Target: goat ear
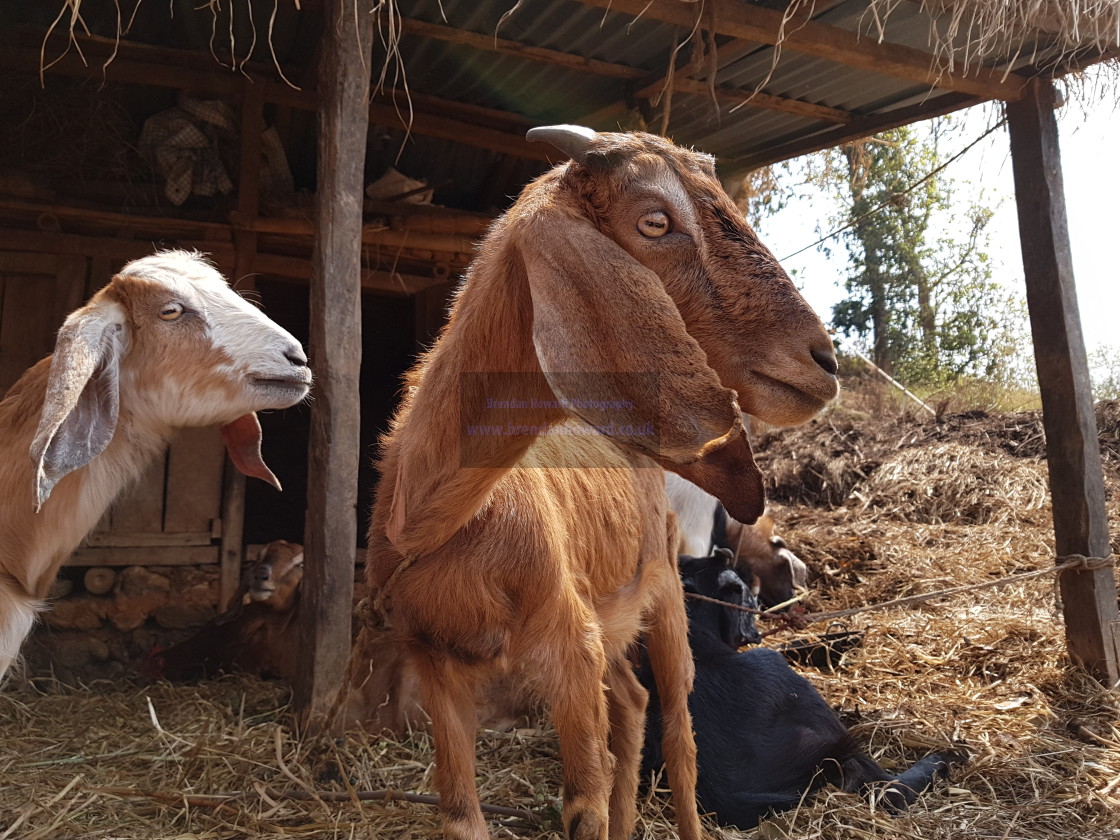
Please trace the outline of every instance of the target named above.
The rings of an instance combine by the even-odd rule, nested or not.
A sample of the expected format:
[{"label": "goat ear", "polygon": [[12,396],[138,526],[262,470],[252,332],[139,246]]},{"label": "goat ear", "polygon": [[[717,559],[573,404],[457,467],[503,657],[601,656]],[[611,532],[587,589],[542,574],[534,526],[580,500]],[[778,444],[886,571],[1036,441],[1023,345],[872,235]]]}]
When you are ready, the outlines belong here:
[{"label": "goat ear", "polygon": [[747,525],[754,523],[765,509],[765,493],[761,474],[753,458],[753,454],[745,431],[740,424],[738,432],[732,435],[731,440],[719,447],[711,450],[695,461],[685,464],[674,463],[665,459],[657,459],[661,465],[702,488],[722,501],[730,516],[742,524]]},{"label": "goat ear", "polygon": [[219,428],[229,456],[238,470],[247,476],[262,479],[279,490],[283,490],[280,482],[264,461],[261,453],[262,431],[257,415],[251,412]]},{"label": "goat ear", "polygon": [[560,212],[544,212],[523,229],[518,241],[532,297],[534,346],[548,384],[574,415],[609,434],[615,442],[646,455],[721,499],[737,520],[751,522],[762,512],[764,497],[760,474],[752,458],[734,392],[722,386],[697,342],[692,338],[660,278],[582,218]]},{"label": "goat ear", "polygon": [[117,304],[104,303],[89,305],[71,314],[59,331],[49,373],[40,420],[29,453],[36,466],[35,510],[39,511],[58,482],[66,475],[84,466],[105,450],[114,435],[119,413],[119,386],[120,360],[124,347],[123,331],[124,313]]}]

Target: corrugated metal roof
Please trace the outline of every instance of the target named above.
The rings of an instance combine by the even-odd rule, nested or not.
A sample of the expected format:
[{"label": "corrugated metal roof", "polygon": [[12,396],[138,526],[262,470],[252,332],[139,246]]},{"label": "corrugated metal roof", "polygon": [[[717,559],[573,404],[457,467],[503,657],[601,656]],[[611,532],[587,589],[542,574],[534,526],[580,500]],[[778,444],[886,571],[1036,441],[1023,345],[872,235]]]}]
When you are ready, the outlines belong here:
[{"label": "corrugated metal roof", "polygon": [[[594,113],[617,106],[597,128],[607,128],[630,109],[632,127],[636,112],[628,101],[634,82],[433,39],[408,36],[400,44],[411,89],[450,100],[515,113],[539,122],[585,122]],[[683,27],[588,6],[573,0],[482,0],[456,3],[450,0],[416,0],[407,11],[412,18],[488,36],[637,68],[655,80],[664,74],[675,46],[684,35]],[[717,80],[720,86],[849,111],[856,118],[884,116],[895,109],[936,98],[948,90],[854,67],[804,53],[760,44],[718,69]],[[823,132],[837,125],[814,117],[721,101],[677,90],[672,95],[668,133],[677,140],[701,147],[728,161],[753,158],[781,143]],[[893,6],[882,34],[885,41],[929,52],[933,50],[933,25],[927,11],[915,3],[898,3]],[[840,0],[822,7],[814,21],[859,34],[870,44],[879,41],[878,21],[869,13],[867,0]],[[1009,45],[1008,56],[1017,67],[1037,58],[1032,45],[1017,55]],[[784,0],[772,0],[758,4],[775,10],[786,7]]]},{"label": "corrugated metal roof", "polygon": [[[675,57],[678,79],[688,79],[688,49],[676,50],[691,28],[655,20],[653,14],[701,14],[706,4],[655,0],[642,16],[600,8],[596,0],[411,0],[395,4],[407,23],[395,55],[385,55],[391,19],[383,14],[377,19],[381,37],[373,50],[374,74],[385,64],[384,89],[416,93],[418,113],[442,120],[438,128],[419,128],[406,138],[401,121],[377,127],[387,140],[371,142],[368,162],[373,169],[395,164],[408,175],[439,184],[438,199],[463,208],[486,210],[545,164],[516,156],[525,149],[519,134],[529,124],[584,123],[600,129],[645,127],[660,131],[666,102],[670,104],[667,133],[676,140],[715,154],[725,171],[797,153],[812,144],[874,131],[887,123],[920,119],[920,105],[945,110],[981,100],[979,93],[950,94],[951,88],[851,65],[787,45],[779,47],[718,35],[716,83],[739,98],[705,96],[701,71],[688,92],[678,89],[657,101],[664,77]],[[932,33],[946,29],[945,19],[931,21],[928,2],[879,2],[891,11],[882,33],[868,9],[875,0],[813,0],[813,23],[858,35],[871,51],[882,41],[932,54],[936,40]],[[313,77],[313,47],[321,17],[321,2],[307,0],[300,11],[281,3],[277,62],[296,65],[302,78]],[[128,37],[152,43],[210,51],[209,34],[191,15],[179,15],[171,26],[152,17],[139,19]],[[1035,43],[1002,45],[1006,54],[987,57],[988,68],[1021,67],[1054,54],[1054,35],[1033,33],[1047,49],[1037,52]],[[624,72],[606,73],[495,47],[496,39],[520,48],[531,47],[616,65]],[[705,0],[726,16],[737,6],[783,11],[790,0]],[[26,1],[16,22],[48,25],[48,10]],[[273,58],[262,46],[264,38],[256,42],[256,58],[271,70]],[[117,25],[114,17],[101,21],[94,31],[109,37]],[[613,0],[615,8],[643,9],[635,0]],[[967,8],[965,0],[939,0],[946,8]],[[409,21],[444,28],[435,35]],[[235,0],[268,8],[272,0]],[[797,106],[781,110],[773,99]],[[739,101],[756,93],[754,102]]]}]

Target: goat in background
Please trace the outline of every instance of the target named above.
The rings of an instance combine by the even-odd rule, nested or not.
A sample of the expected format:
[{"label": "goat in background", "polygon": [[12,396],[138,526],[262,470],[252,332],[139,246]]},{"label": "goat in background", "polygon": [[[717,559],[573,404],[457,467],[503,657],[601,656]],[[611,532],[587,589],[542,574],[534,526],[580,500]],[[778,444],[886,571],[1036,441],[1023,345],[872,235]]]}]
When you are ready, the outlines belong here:
[{"label": "goat in background", "polygon": [[680,533],[678,551],[682,556],[707,557],[713,549],[722,547],[732,551],[736,568],[751,585],[763,606],[769,608],[786,602],[806,588],[808,573],[805,563],[787,547],[784,539],[774,533],[775,522],[769,508],[752,524],[745,524],[730,517],[721,502],[709,493],[668,470],[665,474],[666,490],[670,505],[678,517]]},{"label": "goat in background", "polygon": [[247,570],[230,609],[202,627],[192,636],[166,649],[154,649],[149,656],[148,669],[152,676],[181,681],[215,676],[220,673],[237,671],[278,678],[291,682],[296,678],[301,647],[298,621],[299,591],[303,576],[304,556],[303,546],[283,540],[276,540],[262,546],[256,559]]},{"label": "goat in background", "polygon": [[646,697],[625,654],[644,626],[665,723],[663,746],[681,838],[694,840],[701,834],[695,799],[695,750],[687,705],[693,670],[676,555],[677,537],[658,464],[685,477],[718,496],[739,521],[753,522],[764,507],[762,483],[743,428],[740,409],[779,426],[804,422],[837,393],[835,356],[823,326],[723,191],[710,158],[649,134],[614,134],[562,126],[531,130],[529,139],[550,141],[573,159],[538,178],[491,228],[454,301],[447,326],[407,378],[404,399],[382,443],[381,472],[369,535],[367,576],[374,617],[383,614],[416,670],[422,704],[431,717],[445,838],[480,840],[488,835],[474,783],[475,687],[496,672],[523,669],[552,713],[563,764],[565,830],[575,840],[629,837],[633,829]]},{"label": "goat in background", "polygon": [[261,429],[255,411],[292,407],[307,395],[312,378],[303,349],[295,338],[231,289],[219,272],[198,253],[167,251],[131,262],[85,305],[69,315],[60,330],[53,355],[34,365],[12,386],[0,404],[0,658],[0,679],[12,664],[61,565],[121,491],[134,480],[164,448],[176,428],[218,425],[234,464],[244,473],[280,485],[260,456]]}]

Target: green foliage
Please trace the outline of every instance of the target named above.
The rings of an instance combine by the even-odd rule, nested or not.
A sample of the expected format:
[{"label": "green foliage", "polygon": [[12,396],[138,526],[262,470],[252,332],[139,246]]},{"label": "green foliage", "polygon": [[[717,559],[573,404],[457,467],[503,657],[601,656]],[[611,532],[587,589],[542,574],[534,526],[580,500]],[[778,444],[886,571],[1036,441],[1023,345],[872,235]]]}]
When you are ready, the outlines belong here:
[{"label": "green foliage", "polygon": [[1120,399],[1120,346],[1114,345],[1100,345],[1089,352],[1088,359],[1093,386],[1093,392],[1094,400],[1113,400]]},{"label": "green foliage", "polygon": [[944,163],[940,148],[948,121],[938,120],[925,127],[909,126],[886,132],[864,142],[822,152],[807,165],[807,179],[832,193],[841,210],[833,220],[848,255],[848,272],[844,280],[845,297],[832,309],[833,326],[867,353],[884,370],[908,384],[942,387],[962,380],[985,379],[1030,388],[1033,384],[1033,365],[1028,363],[1024,301],[993,280],[987,229],[993,211],[983,206],[958,207],[953,182],[938,169]]}]

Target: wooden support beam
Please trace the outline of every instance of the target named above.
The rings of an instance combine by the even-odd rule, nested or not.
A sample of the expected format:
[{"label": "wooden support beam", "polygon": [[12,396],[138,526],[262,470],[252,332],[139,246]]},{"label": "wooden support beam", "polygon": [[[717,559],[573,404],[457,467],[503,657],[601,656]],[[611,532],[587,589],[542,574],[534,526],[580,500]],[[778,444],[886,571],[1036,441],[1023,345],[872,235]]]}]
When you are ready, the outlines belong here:
[{"label": "wooden support beam", "polygon": [[986,101],[966,94],[948,93],[913,105],[900,108],[881,114],[856,120],[848,124],[774,145],[760,152],[739,158],[720,161],[721,177],[732,180],[753,169],[856,140],[921,120],[934,118]]},{"label": "wooden support beam", "polygon": [[[102,261],[98,269],[93,272],[92,279],[103,285],[109,282],[112,271],[129,261],[151,254],[152,247],[150,242],[112,237],[93,236],[37,231],[17,230],[10,228],[0,230],[0,250],[17,250],[28,249],[50,253],[80,254]],[[208,251],[204,243],[196,243],[201,251]]]},{"label": "wooden support beam", "polygon": [[[219,613],[228,610],[239,587],[244,554],[243,549],[246,479],[227,456],[223,476],[222,499],[222,524],[219,589]],[[260,144],[264,126],[264,85],[246,76],[242,81],[239,183],[238,188],[238,212],[254,218],[259,210],[259,195],[261,159]],[[237,230],[233,233],[235,258],[233,274],[229,279],[234,287],[242,292],[255,290],[255,261],[259,236],[255,231]]]},{"label": "wooden support beam", "polygon": [[[399,104],[388,104],[381,99],[368,104],[369,120],[378,124],[406,128],[414,134],[448,140],[533,160],[549,161],[549,154],[542,144],[525,141],[522,131],[513,132],[490,128],[449,115],[461,110],[469,110],[475,118],[480,118],[485,110],[476,106],[461,109],[450,103],[438,114],[408,109],[406,93],[396,92],[389,95]],[[118,57],[106,66],[88,67],[77,55],[68,54],[46,69],[48,73],[180,89],[184,87],[232,99],[240,94],[243,76],[218,68],[208,71],[190,67],[176,67]],[[262,78],[253,77],[265,86],[264,101],[301,110],[316,111],[320,109],[320,97],[313,91],[297,90],[280,81]],[[40,56],[37,50],[23,47],[0,50],[0,68],[38,73]],[[429,107],[435,107],[436,97],[415,96],[413,104],[425,103]],[[511,121],[509,112],[493,111],[494,120],[499,124]],[[182,50],[160,50],[171,61]],[[76,36],[79,42],[85,42],[83,36]]]},{"label": "wooden support beam", "polygon": [[[1078,309],[1067,226],[1057,128],[1054,115],[1055,91],[1049,80],[1035,79],[1029,84],[1025,95],[1007,108],[1020,232],[1029,310],[1043,407],[1057,558],[1075,554],[1099,558],[1110,558],[1110,540],[1098,435],[1092,399],[1091,384]],[[1114,569],[1110,566],[1090,570],[1062,572],[1060,582],[1068,650],[1072,658],[1110,687],[1120,678],[1120,623]]]},{"label": "wooden support beam", "polygon": [[[0,270],[7,274],[42,275],[45,281],[54,273],[58,254],[74,254],[88,256],[100,262],[101,267],[94,274],[102,284],[108,281],[112,270],[127,262],[150,254],[153,246],[147,241],[33,231],[0,230],[0,255]],[[362,290],[395,295],[410,295],[448,281],[445,276],[423,275],[363,268],[361,272]],[[274,254],[258,251],[254,261],[256,273],[309,282],[311,262],[305,257]],[[183,247],[192,247],[214,256],[218,263],[235,264],[236,254],[226,243],[202,241],[179,241]],[[29,258],[17,252],[25,249],[40,252]],[[50,270],[41,270],[49,265]]]},{"label": "wooden support beam", "polygon": [[618,79],[640,79],[647,75],[646,71],[628,66],[576,55],[557,50],[526,45],[519,42],[457,28],[404,17],[400,22],[404,33],[469,47],[474,49],[527,59],[541,63]]},{"label": "wooden support beam", "polygon": [[[1019,97],[1024,80],[1012,73],[1005,78],[1003,72],[983,67],[969,66],[952,73],[940,70],[933,55],[907,46],[877,41],[870,37],[861,37],[858,33],[808,20],[803,14],[786,21],[783,12],[736,0],[707,0],[713,9],[717,33],[773,45],[780,42],[783,50],[797,51],[856,68],[948,90],[971,94],[986,99],[997,98],[1011,101]],[[700,4],[681,3],[676,0],[578,0],[586,5],[690,28],[694,26]]]},{"label": "wooden support beam", "polygon": [[[717,101],[733,106],[778,111],[829,123],[844,124],[850,123],[858,118],[853,113],[805,101],[774,96],[766,93],[723,86],[716,86],[713,92],[704,81],[675,74],[671,85],[672,91],[709,98],[714,94]],[[628,97],[626,101],[619,101],[580,117],[579,122],[592,127],[601,126],[607,130],[630,110],[629,101],[654,98],[663,89],[665,81],[662,76],[646,83]]]},{"label": "wooden support beam", "polygon": [[[800,100],[778,97],[764,93],[723,86],[716,86],[714,92],[716,99],[733,106],[742,106],[779,111],[831,123],[848,124],[857,118],[850,112]],[[711,92],[706,82],[697,79],[679,78],[674,80],[673,86],[675,91],[709,98]]]},{"label": "wooden support beam", "polygon": [[[361,272],[361,290],[400,296],[411,295],[446,282],[446,278],[405,273],[394,271],[379,271],[363,268]],[[257,258],[258,273],[289,279],[295,279],[307,282],[310,277],[310,262],[304,258],[261,253]]]},{"label": "wooden support beam", "polygon": [[537,121],[518,113],[456,101],[411,90],[405,91],[398,88],[392,88],[374,92],[373,102],[393,107],[396,113],[406,119],[409,112],[436,114],[468,124],[485,127],[515,136],[524,134],[528,129],[538,125]]},{"label": "wooden support beam", "polygon": [[166,216],[144,216],[42,203],[0,199],[0,212],[8,211],[33,219],[45,216],[116,227],[139,232],[147,231],[156,232],[158,236],[180,239],[212,239],[218,242],[230,242],[230,225]]},{"label": "wooden support beam", "polygon": [[84,545],[74,551],[63,565],[80,567],[101,566],[117,567],[124,566],[153,566],[204,565],[217,564],[219,557],[219,549],[213,546],[165,546],[156,551],[149,547],[126,546],[120,547],[88,547]]},{"label": "wooden support beam", "polygon": [[[514,56],[569,69],[630,81],[648,80],[648,72],[639,68],[574,55],[560,51],[528,46],[517,42],[447,26],[407,18],[402,20],[403,32],[485,51]],[[719,86],[716,90],[716,98],[731,104],[787,112],[838,123],[847,123],[854,117],[848,112],[798,100]],[[677,78],[672,81],[675,91],[705,96],[710,95],[706,84],[695,79]],[[598,125],[610,123],[617,112],[625,112],[625,103],[617,103],[588,116],[588,121]],[[659,89],[662,83],[660,79],[654,84],[646,83],[636,96],[649,95],[651,89]]]},{"label": "wooden support beam", "polygon": [[[467,263],[475,252],[475,237],[456,234],[436,233],[413,229],[398,230],[378,224],[362,225],[360,241],[367,246],[383,246],[398,249],[414,249],[438,252],[450,256],[457,256]],[[301,237],[310,237],[320,228],[312,220],[296,218],[273,218],[269,217],[245,218],[238,216],[233,221],[237,228],[264,233]]]},{"label": "wooden support beam", "polygon": [[310,315],[310,360],[316,376],[309,442],[308,505],[305,539],[307,558],[301,596],[301,656],[293,696],[306,730],[316,732],[332,727],[328,715],[345,677],[350,651],[354,565],[357,540],[357,497],[360,417],[359,374],[361,359],[361,290],[360,286],[362,206],[373,25],[374,17],[368,3],[329,0],[324,6],[324,39],[319,87],[322,92],[320,112],[317,211],[319,223],[313,255]]},{"label": "wooden support beam", "polygon": [[533,160],[548,161],[556,155],[541,148],[544,144],[527,142],[523,135],[496,130],[450,118],[417,111],[410,115],[406,110],[373,101],[368,107],[369,121],[383,125],[403,125],[417,134],[452,141]]}]

